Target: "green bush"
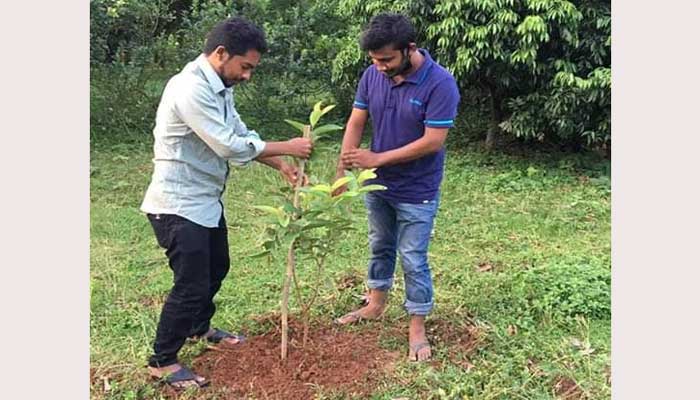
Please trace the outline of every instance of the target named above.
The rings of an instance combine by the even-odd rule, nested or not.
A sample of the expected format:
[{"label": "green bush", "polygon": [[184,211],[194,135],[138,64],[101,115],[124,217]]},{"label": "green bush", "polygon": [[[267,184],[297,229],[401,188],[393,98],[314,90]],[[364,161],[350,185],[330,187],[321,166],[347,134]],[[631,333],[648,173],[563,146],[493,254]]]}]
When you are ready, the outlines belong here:
[{"label": "green bush", "polygon": [[115,64],[115,65],[91,68],[90,93],[90,121],[91,139],[102,139],[127,140],[136,137],[146,138],[150,135],[154,125],[156,109],[163,89],[167,80],[161,71],[149,70],[139,67],[132,67]]},{"label": "green bush", "polygon": [[523,295],[527,298],[533,309],[545,316],[569,320],[579,315],[591,318],[610,318],[611,273],[609,268],[591,264],[580,263],[582,264],[552,264],[525,270],[517,274],[514,279],[521,281],[518,285],[518,295]]},{"label": "green bush", "polygon": [[188,2],[169,1],[152,3],[136,0],[92,0],[91,5],[91,131],[93,138],[120,138],[133,141],[134,134],[150,133],[161,92],[168,79],[201,53],[206,34],[214,24],[231,15],[243,15],[264,28],[270,47],[251,81],[235,88],[236,107],[249,128],[259,131],[266,139],[284,139],[293,134],[278,115],[303,115],[310,106],[320,100],[337,102],[340,106],[329,117],[339,123],[348,117],[353,93],[340,92],[330,79],[331,71],[330,62],[337,51],[337,38],[347,25],[334,14],[335,2],[302,1],[256,2],[204,0]]},{"label": "green bush", "polygon": [[611,275],[609,267],[581,262],[569,263],[547,264],[514,271],[510,270],[494,273],[478,273],[469,284],[462,287],[462,294],[465,308],[478,318],[488,321],[505,321],[509,324],[533,328],[545,321],[569,325],[579,316],[594,319],[610,319],[610,307]]}]

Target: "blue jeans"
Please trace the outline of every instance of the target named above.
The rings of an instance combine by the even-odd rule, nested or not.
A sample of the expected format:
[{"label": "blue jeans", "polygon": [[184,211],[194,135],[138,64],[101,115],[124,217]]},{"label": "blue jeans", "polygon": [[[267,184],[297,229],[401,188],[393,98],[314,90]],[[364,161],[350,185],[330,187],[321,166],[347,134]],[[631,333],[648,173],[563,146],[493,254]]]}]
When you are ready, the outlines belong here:
[{"label": "blue jeans", "polygon": [[439,197],[434,200],[423,203],[392,203],[373,193],[368,193],[365,198],[365,204],[368,211],[370,257],[368,269],[368,286],[372,289],[387,291],[392,287],[396,261],[397,249],[401,259],[404,275],[406,297],[404,307],[410,315],[428,315],[433,308],[433,285],[427,255],[433,223],[437,212]]}]

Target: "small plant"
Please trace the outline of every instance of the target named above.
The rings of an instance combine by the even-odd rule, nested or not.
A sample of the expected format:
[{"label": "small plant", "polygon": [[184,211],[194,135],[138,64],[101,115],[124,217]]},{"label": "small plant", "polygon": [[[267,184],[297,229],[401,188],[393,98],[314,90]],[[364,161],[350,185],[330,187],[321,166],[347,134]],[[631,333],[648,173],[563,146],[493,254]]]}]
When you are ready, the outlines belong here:
[{"label": "small plant", "polygon": [[[345,176],[332,183],[318,183],[314,185],[303,187],[301,179],[298,180],[292,193],[284,189],[275,195],[282,201],[280,206],[253,206],[269,215],[268,225],[265,231],[265,239],[262,244],[263,251],[255,256],[269,256],[273,260],[277,249],[287,249],[287,268],[283,286],[281,307],[282,327],[281,359],[286,359],[288,344],[288,328],[289,298],[292,281],[295,288],[294,292],[301,311],[304,329],[303,340],[304,347],[307,341],[310,319],[310,311],[317,298],[324,275],[324,266],[325,260],[343,238],[343,233],[353,230],[352,220],[346,206],[362,194],[377,190],[386,190],[384,186],[371,184],[365,185],[366,181],[376,177],[373,169],[356,172],[346,171]],[[317,127],[320,118],[334,107],[332,104],[322,109],[320,101],[314,107],[309,118],[310,125],[305,125],[296,121],[284,120],[299,130],[306,137],[310,137],[315,141],[324,138],[324,134],[342,129],[342,126],[330,124]],[[296,259],[313,264],[315,271],[315,280],[311,295],[303,298],[300,283],[296,273]],[[298,160],[299,176],[303,176],[307,164],[306,160]],[[335,191],[346,184],[348,189],[341,194],[334,195]],[[308,162],[314,162],[316,150]]]}]

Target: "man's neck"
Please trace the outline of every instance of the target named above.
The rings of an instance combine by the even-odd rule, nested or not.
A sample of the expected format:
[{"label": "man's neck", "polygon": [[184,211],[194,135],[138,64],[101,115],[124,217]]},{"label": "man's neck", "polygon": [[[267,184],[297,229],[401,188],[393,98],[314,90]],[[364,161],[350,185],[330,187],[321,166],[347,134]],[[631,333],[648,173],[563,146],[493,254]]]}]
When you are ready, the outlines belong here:
[{"label": "man's neck", "polygon": [[422,53],[417,49],[410,57],[411,68],[404,73],[396,76],[392,78],[395,83],[398,84],[402,83],[405,79],[413,73],[420,68],[425,60],[425,58]]}]

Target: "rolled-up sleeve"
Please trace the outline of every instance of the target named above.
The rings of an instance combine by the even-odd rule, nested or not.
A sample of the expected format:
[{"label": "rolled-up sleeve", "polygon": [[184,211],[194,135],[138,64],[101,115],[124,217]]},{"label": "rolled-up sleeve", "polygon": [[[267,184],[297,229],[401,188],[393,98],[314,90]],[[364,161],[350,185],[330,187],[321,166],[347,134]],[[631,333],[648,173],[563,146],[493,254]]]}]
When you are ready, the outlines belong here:
[{"label": "rolled-up sleeve", "polygon": [[194,131],[217,155],[241,165],[245,164],[258,157],[265,147],[265,143],[256,132],[248,130],[238,114],[233,112],[234,124],[227,125],[224,117],[221,113],[215,95],[203,84],[184,85],[174,100],[174,109],[180,119]]}]

